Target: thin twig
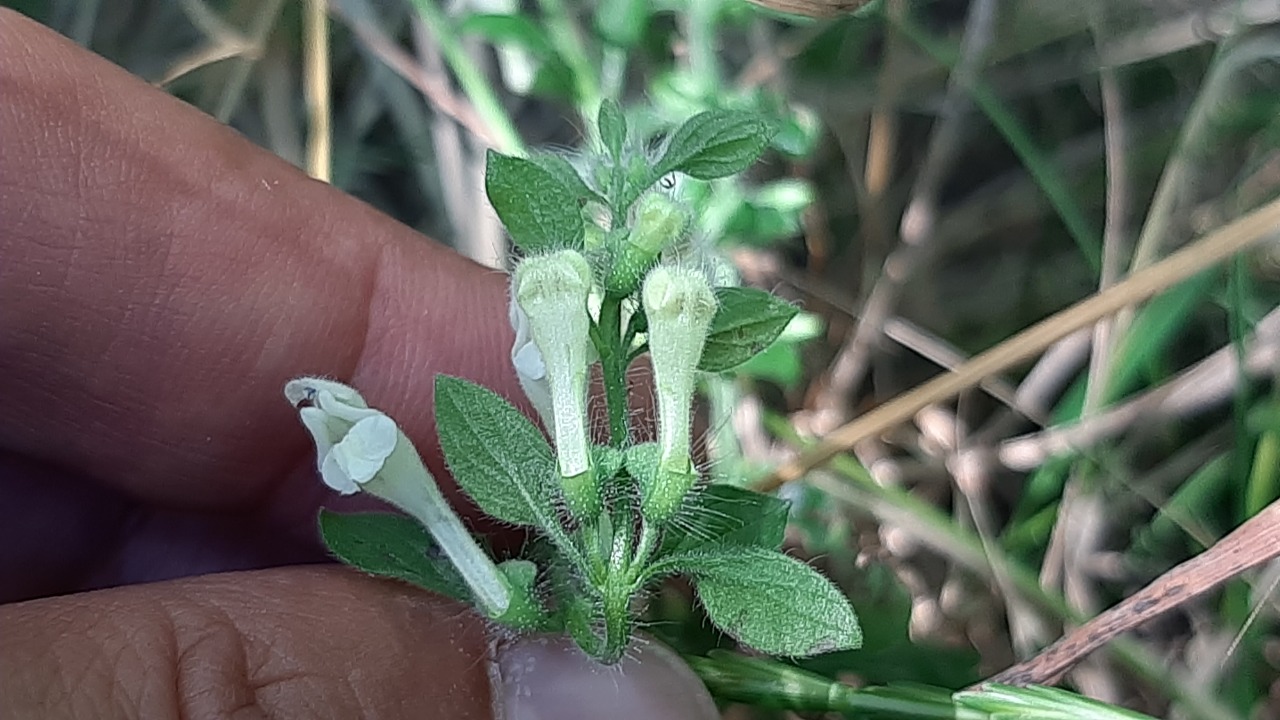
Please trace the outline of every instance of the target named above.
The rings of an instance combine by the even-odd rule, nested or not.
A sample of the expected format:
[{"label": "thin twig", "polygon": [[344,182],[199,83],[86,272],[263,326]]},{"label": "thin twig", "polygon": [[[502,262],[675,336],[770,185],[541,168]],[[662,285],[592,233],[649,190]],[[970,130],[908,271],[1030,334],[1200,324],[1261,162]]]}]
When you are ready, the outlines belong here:
[{"label": "thin twig", "polygon": [[[480,226],[492,213],[476,213],[474,208],[484,206],[477,190],[482,182],[470,173],[469,151],[459,129],[459,123],[445,113],[435,113],[431,123],[431,136],[437,159],[437,170],[446,212],[455,236],[456,247],[464,254],[489,267],[500,267],[502,259],[500,250],[479,242],[482,232]],[[441,54],[425,25],[418,17],[411,19],[412,36],[418,59],[417,72],[432,86],[448,90],[448,79]]]},{"label": "thin twig", "polygon": [[[945,369],[952,370],[962,365],[966,358],[958,350],[942,339],[928,332],[904,318],[895,316],[886,320],[883,329],[886,337]],[[979,386],[992,397],[1016,412],[1041,425],[1047,424],[1047,417],[1034,408],[1021,406],[1016,395],[1016,390],[1004,380],[998,377],[984,379]]]},{"label": "thin twig", "polygon": [[202,0],[181,0],[180,5],[191,24],[205,36],[207,42],[176,60],[155,84],[163,87],[198,69],[227,59],[244,56],[253,59],[262,50],[237,29],[225,21]]},{"label": "thin twig", "polygon": [[223,87],[214,115],[221,122],[228,123],[238,108],[251,75],[254,64],[261,57],[284,4],[284,0],[265,0],[260,5],[247,34],[250,50],[233,59],[233,66],[229,78]]}]

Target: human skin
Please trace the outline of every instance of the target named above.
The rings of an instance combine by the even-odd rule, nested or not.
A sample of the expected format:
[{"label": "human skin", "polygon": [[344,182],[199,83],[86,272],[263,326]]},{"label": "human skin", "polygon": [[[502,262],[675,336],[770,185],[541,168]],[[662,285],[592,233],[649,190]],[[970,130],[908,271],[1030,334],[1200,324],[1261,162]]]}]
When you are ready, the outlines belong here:
[{"label": "human skin", "polygon": [[292,376],[322,375],[350,384],[402,426],[438,478],[447,478],[433,434],[431,391],[434,373],[458,374],[515,398],[520,392],[507,362],[506,276],[480,267],[300,172],[198,112],[15,13],[0,9],[0,524],[0,614],[0,717],[491,717],[492,630],[466,609],[404,585],[325,565],[277,567],[321,561],[314,516],[321,504],[346,507],[316,479],[314,451],[280,389]]}]

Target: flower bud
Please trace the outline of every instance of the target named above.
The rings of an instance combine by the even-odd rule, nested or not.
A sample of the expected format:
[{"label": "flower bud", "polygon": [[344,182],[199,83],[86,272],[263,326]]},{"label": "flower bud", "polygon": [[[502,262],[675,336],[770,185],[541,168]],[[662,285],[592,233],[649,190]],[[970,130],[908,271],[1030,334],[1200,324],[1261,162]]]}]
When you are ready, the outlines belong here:
[{"label": "flower bud", "polygon": [[592,288],[592,274],[586,260],[574,250],[562,250],[551,254],[526,258],[516,269],[513,282],[513,293],[517,304],[528,320],[529,334],[541,356],[550,392],[552,429],[565,498],[570,509],[577,517],[592,517],[600,511],[600,500],[591,460],[587,420],[587,395],[590,365],[594,360],[594,348],[590,336],[591,321],[587,302]]},{"label": "flower bud", "polygon": [[635,207],[631,234],[616,244],[611,258],[609,273],[605,284],[609,292],[619,295],[628,295],[636,290],[644,276],[658,259],[662,252],[681,238],[687,230],[691,222],[691,215],[687,209],[660,192],[651,192],[640,198]]},{"label": "flower bud", "polygon": [[647,517],[661,521],[670,516],[696,480],[690,456],[691,409],[697,368],[710,324],[717,307],[716,297],[704,276],[690,269],[659,266],[648,274],[642,290],[642,300],[648,320],[648,337],[658,409],[659,480],[644,503]]},{"label": "flower bud", "polygon": [[409,440],[389,417],[368,405],[355,390],[340,383],[318,378],[300,378],[286,383],[285,396],[298,409],[301,420],[311,434],[316,445],[320,474],[325,483],[345,496],[363,490],[403,510],[423,525],[459,572],[482,610],[491,617],[500,618],[511,604],[508,582],[484,551],[479,547],[448,504]]}]

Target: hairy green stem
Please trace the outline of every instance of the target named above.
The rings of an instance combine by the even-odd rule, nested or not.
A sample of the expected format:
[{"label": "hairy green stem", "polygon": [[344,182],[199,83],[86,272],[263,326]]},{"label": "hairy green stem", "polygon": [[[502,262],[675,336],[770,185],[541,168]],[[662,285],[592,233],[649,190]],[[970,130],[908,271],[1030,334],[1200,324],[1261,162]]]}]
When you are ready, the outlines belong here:
[{"label": "hairy green stem", "polygon": [[656,548],[659,534],[657,526],[647,521],[642,520],[640,536],[634,556],[629,565],[627,572],[627,585],[637,591],[642,584],[648,568],[650,559]]},{"label": "hairy green stem", "polygon": [[622,344],[621,311],[622,298],[607,295],[602,302],[598,324],[601,343],[600,351],[604,390],[610,429],[610,445],[620,449],[629,446],[630,434],[628,415],[626,371],[628,362],[627,350]]}]

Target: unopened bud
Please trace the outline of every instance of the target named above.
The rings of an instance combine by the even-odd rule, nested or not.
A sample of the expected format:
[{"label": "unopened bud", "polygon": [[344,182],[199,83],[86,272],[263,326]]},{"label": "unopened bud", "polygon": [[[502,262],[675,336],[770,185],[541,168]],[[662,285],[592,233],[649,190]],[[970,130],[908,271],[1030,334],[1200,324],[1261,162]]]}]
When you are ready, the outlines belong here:
[{"label": "unopened bud", "polygon": [[642,197],[637,203],[634,212],[634,220],[630,234],[616,244],[610,263],[609,273],[605,284],[609,292],[619,295],[629,295],[637,289],[645,275],[658,260],[662,252],[680,239],[687,231],[692,219],[688,210],[662,193],[652,192]]}]

